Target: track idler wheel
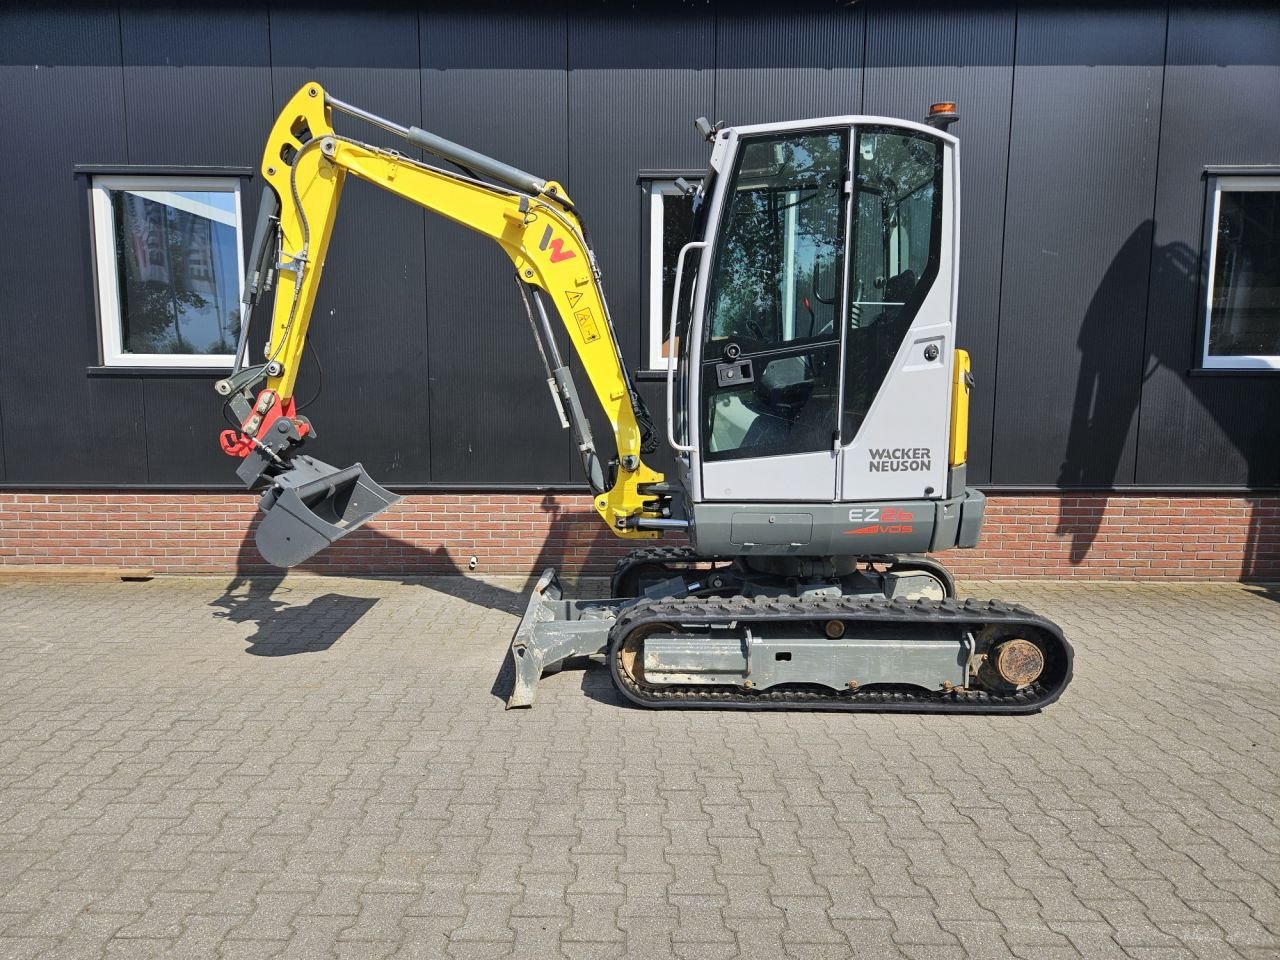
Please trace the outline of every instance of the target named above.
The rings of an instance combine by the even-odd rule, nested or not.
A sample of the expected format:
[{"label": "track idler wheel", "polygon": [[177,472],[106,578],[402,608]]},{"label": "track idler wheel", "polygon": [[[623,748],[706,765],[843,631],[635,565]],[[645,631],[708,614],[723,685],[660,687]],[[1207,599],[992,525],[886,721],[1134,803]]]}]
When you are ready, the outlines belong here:
[{"label": "track idler wheel", "polygon": [[677,628],[673,624],[661,623],[653,623],[644,626],[627,636],[615,653],[622,671],[631,682],[638,684],[645,684],[644,657],[644,642],[647,637],[658,634],[675,632]]},{"label": "track idler wheel", "polygon": [[1044,672],[1046,660],[1044,651],[1038,644],[1022,636],[1006,636],[993,639],[987,648],[985,657],[978,669],[978,679],[984,688],[1002,692],[1022,689],[1037,681]]}]

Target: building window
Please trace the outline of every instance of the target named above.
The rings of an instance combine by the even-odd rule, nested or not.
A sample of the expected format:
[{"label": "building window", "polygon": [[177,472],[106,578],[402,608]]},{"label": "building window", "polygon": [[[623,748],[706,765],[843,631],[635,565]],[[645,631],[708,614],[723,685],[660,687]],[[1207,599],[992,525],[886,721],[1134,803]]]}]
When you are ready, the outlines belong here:
[{"label": "building window", "polygon": [[148,176],[95,176],[91,183],[94,241],[103,364],[108,366],[223,367],[232,365],[240,331],[240,303],[243,268],[239,179]]},{"label": "building window", "polygon": [[[645,190],[648,246],[647,327],[645,367],[652,370],[666,370],[678,344],[673,344],[671,328],[671,303],[678,255],[682,247],[692,239],[694,218],[693,197],[676,184],[676,173],[666,177],[641,177],[641,183]],[[691,260],[686,266],[686,287],[688,287],[688,271],[694,265]],[[697,186],[695,174],[692,184]]]},{"label": "building window", "polygon": [[1202,366],[1207,369],[1280,369],[1280,176],[1218,176],[1209,178],[1206,236],[1208,252],[1205,282],[1206,293],[1202,347]]}]

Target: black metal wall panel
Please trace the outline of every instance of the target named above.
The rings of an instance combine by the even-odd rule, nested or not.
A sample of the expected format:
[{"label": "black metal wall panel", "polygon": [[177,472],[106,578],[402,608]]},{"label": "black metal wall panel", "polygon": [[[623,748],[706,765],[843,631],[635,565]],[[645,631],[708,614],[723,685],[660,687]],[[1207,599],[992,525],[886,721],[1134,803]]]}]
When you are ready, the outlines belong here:
[{"label": "black metal wall panel", "polygon": [[217,377],[188,376],[147,376],[138,378],[147,442],[147,482],[156,485],[214,485],[238,488],[241,483],[234,473],[240,462],[230,458],[221,451],[219,437],[221,431],[230,428],[231,423],[221,415],[222,398],[216,395],[212,386]]},{"label": "black metal wall panel", "polygon": [[641,12],[621,11],[611,16],[573,15],[568,23],[568,115],[570,146],[568,187],[589,227],[604,274],[607,295],[627,361],[638,364],[643,331],[639,311],[640,294],[639,206],[633,200],[638,169],[644,168],[698,168],[707,165],[708,148],[693,131],[692,120],[714,109],[713,21],[710,16],[652,9]]},{"label": "black metal wall panel", "polygon": [[[635,177],[640,168],[702,168],[708,152],[689,124],[700,113],[735,124],[855,111],[918,118],[935,99],[960,103],[963,178],[960,340],[976,360],[970,479],[997,484],[1278,485],[1280,378],[1185,374],[1196,361],[1205,164],[1277,163],[1280,135],[1280,13],[1271,5],[1173,5],[1084,10],[1028,3],[963,7],[869,3],[622,7],[609,2],[515,13],[499,4],[423,9],[278,3],[254,6],[26,5],[0,8],[0,129],[22,133],[0,141],[10,188],[0,191],[0,222],[22,226],[0,250],[0,482],[24,484],[232,484],[234,466],[217,451],[218,405],[207,377],[90,375],[98,354],[86,178],[73,176],[74,164],[256,166],[273,112],[306,80],[317,79],[338,96],[405,123],[416,123],[567,185],[591,230],[627,362],[641,366],[645,258]],[[325,373],[323,394],[308,411],[319,426],[316,455],[344,463],[358,458],[387,483],[580,483],[581,470],[555,420],[505,258],[485,241],[354,180],[339,216],[298,395],[307,400]],[[398,147],[389,134],[340,117],[340,131]],[[642,387],[661,423],[662,386]],[[253,219],[258,182],[242,197],[246,221]],[[608,448],[608,427],[595,417],[600,446]]]},{"label": "black metal wall panel", "polygon": [[715,51],[715,119],[734,125],[860,113],[862,108],[864,32],[865,17],[862,5],[803,2],[780,7],[750,9],[750,5],[725,5],[717,12]]},{"label": "black metal wall panel", "polygon": [[[149,426],[144,405],[142,381],[111,377],[93,377],[86,380],[86,408],[81,422],[62,427],[64,432],[92,437],[81,457],[101,457],[105,459],[92,474],[95,480],[105,479],[109,482],[139,483],[149,481],[147,454],[150,450]],[[206,441],[210,447],[216,447],[216,433]]]},{"label": "black metal wall panel", "polygon": [[[297,391],[300,402],[312,396],[322,379],[311,366],[318,356],[323,370],[323,391],[306,413],[316,422],[318,438],[309,449],[329,462],[360,460],[379,481],[390,485],[430,481],[428,379],[430,375],[424,302],[424,215],[420,209],[355,178],[347,179],[308,338],[316,354],[306,360]],[[333,96],[406,125],[422,125],[417,10],[279,4],[271,6],[271,43],[274,98],[277,111],[308,79],[320,82]],[[404,150],[406,146],[387,132],[339,114],[333,122],[339,133]]]},{"label": "black metal wall panel", "polygon": [[[432,480],[453,483],[561,483],[580,480],[579,472],[570,472],[566,435],[560,429],[529,325],[516,288],[512,263],[492,240],[430,214],[426,223],[427,252],[426,305],[432,374],[430,384]],[[484,11],[421,11],[423,119],[425,128],[543,177],[568,183],[566,20],[562,13],[513,12],[501,8]]]},{"label": "black metal wall panel", "polygon": [[[258,167],[264,136],[274,118],[270,64],[269,20],[266,8],[126,7],[121,9],[126,126],[129,163],[171,168],[190,166]],[[221,401],[211,388],[216,378],[168,377],[156,374],[138,380],[147,423],[147,481],[157,483],[235,482],[231,461],[221,454],[216,438],[227,425],[221,415]],[[244,243],[247,249],[261,188],[260,181],[245,181],[241,198]]]},{"label": "black metal wall panel", "polygon": [[127,140],[130,164],[218,166],[256,166],[264,133],[274,118],[271,95],[269,25],[266,7],[248,8],[154,7],[123,7],[121,12]]},{"label": "black metal wall panel", "polygon": [[[568,25],[568,117],[570,150],[568,188],[588,226],[604,276],[605,290],[624,357],[631,369],[640,368],[645,331],[640,308],[644,253],[640,248],[640,205],[635,202],[636,176],[641,168],[705,168],[709,148],[694,132],[692,119],[714,112],[714,19],[709,13],[691,12],[688,7],[655,6],[571,15]],[[603,449],[609,448],[609,426],[590,404],[593,427]],[[582,477],[576,456],[572,457],[574,477]]]},{"label": "black metal wall panel", "polygon": [[961,139],[961,235],[958,325],[958,345],[971,353],[976,384],[971,398],[968,480],[976,484],[991,480],[991,432],[994,413],[1001,270],[1013,76],[1015,21],[1014,9],[966,8],[882,4],[868,8],[864,113],[922,120],[933,102],[955,101],[962,120],[950,129]]},{"label": "black metal wall panel", "polygon": [[1155,219],[1155,231],[1136,481],[1142,484],[1218,484],[1280,486],[1280,452],[1276,424],[1280,414],[1280,377],[1186,376],[1187,369],[1199,363],[1198,333],[1204,293],[1199,291],[1203,218],[1206,189],[1204,166],[1212,164],[1280,164],[1280,69],[1280,7],[1235,9],[1178,4],[1171,11]]},{"label": "black metal wall panel", "polygon": [[1018,14],[991,478],[997,483],[1092,486],[1132,482],[1149,261],[1165,25],[1164,8],[1115,10],[1092,8],[1087,16],[1067,8],[1025,7]]},{"label": "black metal wall panel", "polygon": [[145,479],[145,440],[140,421],[140,392],[136,383],[95,381],[86,376],[86,368],[98,361],[90,268],[86,182],[72,173],[76,163],[126,161],[119,18],[114,6],[88,6],[71,9],[42,5],[0,9],[0,167],[6,171],[7,184],[0,191],[0,222],[9,228],[0,271],[0,312],[4,336],[0,359],[0,408],[4,416],[6,479],[11,482],[127,482]]}]

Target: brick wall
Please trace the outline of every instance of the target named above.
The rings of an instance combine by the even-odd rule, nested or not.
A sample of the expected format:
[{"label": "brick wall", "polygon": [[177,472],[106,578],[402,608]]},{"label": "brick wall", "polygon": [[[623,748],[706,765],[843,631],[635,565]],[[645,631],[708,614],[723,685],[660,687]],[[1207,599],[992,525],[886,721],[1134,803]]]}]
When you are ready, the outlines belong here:
[{"label": "brick wall", "polygon": [[[990,497],[982,544],[978,549],[949,551],[943,558],[960,576],[1110,579],[1165,579],[1280,580],[1280,497],[1002,496]],[[479,574],[531,574],[553,564],[571,572],[606,573],[630,545],[608,535],[582,496],[486,494],[475,495],[415,494],[302,567],[313,572],[394,574],[452,574],[466,571],[469,558],[475,555]],[[0,565],[87,565],[149,567],[158,573],[248,573],[266,569],[251,543],[256,497],[244,494],[85,492],[63,493],[0,492]]]}]

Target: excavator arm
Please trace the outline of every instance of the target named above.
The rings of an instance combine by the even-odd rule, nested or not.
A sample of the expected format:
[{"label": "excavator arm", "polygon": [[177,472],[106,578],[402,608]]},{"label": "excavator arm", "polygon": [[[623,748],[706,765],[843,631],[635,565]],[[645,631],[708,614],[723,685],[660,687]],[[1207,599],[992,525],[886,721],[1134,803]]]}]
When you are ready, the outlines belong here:
[{"label": "excavator arm", "polygon": [[[298,452],[314,428],[295,408],[295,387],[343,185],[349,175],[364,180],[494,240],[511,260],[561,423],[571,429],[593,493],[593,507],[616,535],[628,538],[659,537],[670,508],[662,476],[642,463],[654,444],[649,420],[622,360],[601,285],[599,270],[574,206],[562,187],[414,127],[406,128],[329,97],[317,83],[307,83],[286,105],[273,125],[260,169],[266,182],[246,278],[241,338],[233,374],[216,385],[239,426],[222,434],[223,450],[244,460],[238,473],[250,488],[266,482],[257,544],[265,559],[282,566],[297,564],[399,500],[369,479],[359,464],[340,470]],[[611,426],[616,452],[607,464],[601,460],[568,365],[560,355],[549,314],[557,315]],[[457,173],[335,133],[331,117],[335,109],[371,122],[465,171]],[[262,362],[250,365],[248,327],[255,306],[271,303],[271,327]]]}]

